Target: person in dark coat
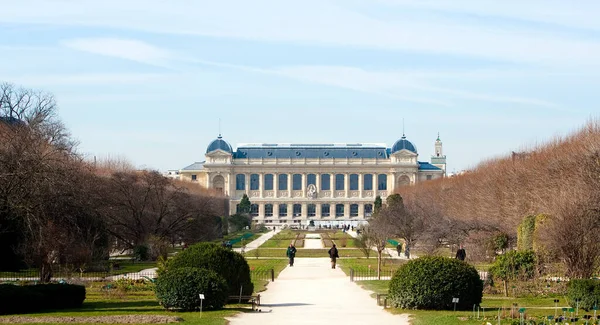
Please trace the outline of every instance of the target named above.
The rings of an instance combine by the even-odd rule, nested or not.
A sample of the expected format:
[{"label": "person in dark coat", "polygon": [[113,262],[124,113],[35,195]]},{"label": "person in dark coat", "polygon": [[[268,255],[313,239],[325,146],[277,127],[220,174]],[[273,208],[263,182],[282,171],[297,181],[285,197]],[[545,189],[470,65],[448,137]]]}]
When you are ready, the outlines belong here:
[{"label": "person in dark coat", "polygon": [[398,257],[402,256],[401,255],[402,249],[402,244],[400,243],[399,242],[397,246],[396,246]]},{"label": "person in dark coat", "polygon": [[331,265],[332,269],[335,269],[336,265],[336,259],[339,258],[338,250],[337,249],[335,244],[334,243],[332,247],[328,252],[331,259]]},{"label": "person in dark coat", "polygon": [[457,250],[456,255],[456,259],[458,259],[462,261],[464,261],[466,257],[466,252],[462,245],[459,246],[461,247]]},{"label": "person in dark coat", "polygon": [[293,267],[295,255],[297,250],[296,249],[292,243],[291,243],[288,248],[286,254],[286,255],[289,259],[289,264],[292,268]]}]

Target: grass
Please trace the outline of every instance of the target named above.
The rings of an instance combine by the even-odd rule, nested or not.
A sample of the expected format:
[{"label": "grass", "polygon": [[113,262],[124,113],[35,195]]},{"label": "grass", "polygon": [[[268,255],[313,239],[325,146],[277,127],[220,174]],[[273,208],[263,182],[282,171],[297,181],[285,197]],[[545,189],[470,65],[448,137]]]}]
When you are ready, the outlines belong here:
[{"label": "grass", "polygon": [[258,271],[258,272],[265,271],[265,272],[273,269],[275,273],[275,276],[278,276],[281,271],[287,266],[288,262],[287,258],[279,259],[254,259],[246,258],[251,270]]},{"label": "grass", "polygon": [[[296,254],[296,258],[308,258],[329,257],[328,253],[328,249],[305,249],[299,248]],[[259,257],[277,257],[286,258],[286,249],[280,248],[259,248]],[[362,257],[365,255],[358,249],[342,248],[338,249],[340,258],[353,257]],[[246,253],[246,259],[251,259],[256,256],[254,251],[250,251]]]},{"label": "grass", "polygon": [[[497,318],[499,310],[502,318],[501,325],[511,324],[510,309],[513,303],[517,304],[517,308],[526,308],[525,317],[534,317],[537,323],[542,322],[544,318],[550,315],[555,315],[554,303],[553,302],[554,298],[541,298],[535,297],[517,298],[484,295],[481,306],[485,312],[485,320],[481,310],[478,320],[476,314],[474,315],[472,310],[466,311],[441,311],[419,310],[407,310],[396,308],[389,309],[390,312],[398,314],[410,314],[412,325],[427,325],[431,324],[442,325],[480,325],[489,322],[493,324],[498,324]],[[373,291],[372,298],[378,293],[384,294],[388,293],[389,280],[359,281],[357,283],[367,290]],[[560,301],[559,305],[558,316],[562,313],[561,308],[566,306],[565,299],[561,297],[557,297]],[[518,319],[520,314],[515,313],[513,318]],[[586,313],[579,311],[579,318]],[[583,324],[580,319],[579,324]]]},{"label": "grass", "polygon": [[[373,255],[369,258],[360,258],[344,259],[340,259],[339,263],[343,271],[349,276],[349,269],[351,268],[359,272],[366,272],[370,270],[372,272],[377,272],[377,258],[375,253],[373,257]],[[392,271],[397,269],[401,265],[406,263],[406,260],[394,259],[382,259],[382,271]]]},{"label": "grass", "polygon": [[[201,314],[198,312],[171,312],[167,311],[159,304],[154,295],[154,291],[143,291],[129,292],[122,295],[109,296],[100,289],[104,283],[93,283],[87,288],[86,299],[83,304],[82,308],[70,310],[52,311],[28,314],[26,316],[36,317],[61,316],[96,316],[119,315],[164,315],[181,317],[184,321],[180,324],[198,324],[221,325],[228,324],[224,317],[231,317],[240,312],[248,312],[250,308],[246,305],[228,305],[226,309],[218,311],[206,311]],[[10,316],[0,316],[1,318]]]}]

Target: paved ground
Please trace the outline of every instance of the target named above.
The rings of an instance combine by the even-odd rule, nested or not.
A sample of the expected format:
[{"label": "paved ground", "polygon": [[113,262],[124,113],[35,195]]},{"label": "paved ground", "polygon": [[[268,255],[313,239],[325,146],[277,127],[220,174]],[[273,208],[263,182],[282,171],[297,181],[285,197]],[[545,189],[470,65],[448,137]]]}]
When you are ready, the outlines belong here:
[{"label": "paved ground", "polygon": [[[265,233],[258,238],[251,242],[247,244],[245,248],[244,247],[245,252],[247,252],[255,249],[262,245],[264,243],[273,236],[281,231],[281,227],[276,230]],[[241,252],[243,248],[234,248],[233,250],[237,252]]]},{"label": "paved ground", "polygon": [[233,318],[228,319],[231,325],[250,325],[254,324],[265,325],[326,324],[363,325],[367,324],[390,325],[398,325],[409,324],[407,315],[393,315],[385,311],[377,305],[375,299],[370,297],[370,292],[364,290],[354,283],[339,269],[331,269],[329,258],[297,258],[294,267],[288,267],[282,271],[277,279],[268,285],[268,289],[261,294],[262,312],[243,313]]},{"label": "paved ground", "polygon": [[323,243],[321,239],[320,234],[310,234],[305,237],[304,242],[304,248],[307,249],[322,249],[323,247]]}]

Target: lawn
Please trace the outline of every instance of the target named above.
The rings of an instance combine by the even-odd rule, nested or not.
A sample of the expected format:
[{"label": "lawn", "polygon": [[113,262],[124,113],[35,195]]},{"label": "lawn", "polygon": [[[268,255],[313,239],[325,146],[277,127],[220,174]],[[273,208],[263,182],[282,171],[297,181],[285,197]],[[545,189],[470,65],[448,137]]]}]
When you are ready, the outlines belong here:
[{"label": "lawn", "polygon": [[[163,315],[181,317],[184,321],[180,324],[200,324],[221,325],[228,324],[224,317],[230,317],[240,312],[250,311],[249,305],[228,305],[226,309],[220,311],[198,312],[172,312],[166,311],[158,304],[153,291],[142,291],[128,292],[123,294],[113,293],[109,295],[101,290],[102,286],[106,283],[93,283],[88,286],[85,300],[82,308],[78,309],[27,314],[26,316],[38,317],[59,316],[97,316],[120,315]],[[9,316],[0,316],[0,318],[11,317]]]},{"label": "lawn", "polygon": [[[472,310],[466,311],[438,311],[416,310],[405,310],[397,308],[392,308],[388,309],[391,313],[403,314],[407,313],[412,315],[412,325],[427,325],[431,324],[442,325],[480,325],[489,322],[493,324],[498,324],[498,313],[499,311],[502,319],[501,325],[512,324],[510,309],[513,304],[517,304],[517,308],[525,308],[525,317],[535,317],[536,322],[542,322],[544,318],[550,315],[555,315],[554,303],[553,302],[554,298],[538,298],[534,297],[524,298],[514,298],[499,296],[491,296],[485,295],[481,304],[481,308],[478,320],[477,313],[474,314]],[[388,293],[389,280],[373,281],[358,281],[357,283],[367,290],[373,291],[373,298],[378,293]],[[560,301],[557,315],[562,313],[561,307],[567,307],[563,297],[557,297]],[[580,317],[585,314],[581,309],[578,316]],[[514,315],[515,319],[519,318],[517,311]],[[585,324],[580,320],[579,324]]]},{"label": "lawn", "polygon": [[[303,258],[311,257],[309,258],[322,257],[328,257],[328,249],[305,249],[299,248],[296,254],[296,258]],[[258,257],[277,257],[286,258],[286,248],[263,248],[259,248]],[[364,257],[364,254],[358,249],[346,248],[338,249],[340,258],[353,257]],[[246,253],[246,258],[251,259],[256,256],[256,252],[253,250]]]},{"label": "lawn", "polygon": [[[358,272],[362,273],[370,271],[375,273],[377,270],[377,258],[375,253],[373,257],[373,255],[369,258],[362,258],[340,259],[339,263],[343,271],[348,275],[351,268]],[[406,263],[406,260],[394,259],[382,259],[382,271],[389,272],[397,269],[401,265]]]}]

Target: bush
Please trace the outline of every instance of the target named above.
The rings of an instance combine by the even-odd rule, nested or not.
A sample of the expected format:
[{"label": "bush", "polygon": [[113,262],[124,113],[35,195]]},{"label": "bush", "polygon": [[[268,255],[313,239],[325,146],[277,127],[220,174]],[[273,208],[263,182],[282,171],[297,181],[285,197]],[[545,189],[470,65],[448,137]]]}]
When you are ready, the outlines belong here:
[{"label": "bush", "polygon": [[145,261],[149,260],[150,256],[150,250],[148,246],[144,245],[138,245],[133,247],[133,256],[136,261]]},{"label": "bush", "polygon": [[479,305],[482,299],[483,283],[476,269],[463,261],[437,256],[425,256],[408,262],[398,269],[391,280],[389,288],[389,299],[394,306],[409,309],[451,310],[455,307],[451,298],[460,298],[456,308],[462,310],[470,310],[475,305]]},{"label": "bush", "polygon": [[85,299],[86,292],[84,286],[65,284],[45,284],[21,286],[9,284],[2,284],[0,287],[0,314],[13,314],[35,312],[44,309],[59,309],[76,308],[80,307]]},{"label": "bush", "polygon": [[499,255],[494,263],[489,270],[494,276],[503,280],[526,280],[531,279],[535,276],[536,258],[534,251],[510,251],[502,255]]},{"label": "bush", "polygon": [[579,299],[579,307],[587,311],[593,308],[595,305],[600,303],[600,280],[584,279],[572,279],[567,286],[567,295],[569,302],[572,307],[576,307],[576,300]]},{"label": "bush", "polygon": [[167,262],[167,273],[172,269],[186,267],[193,267],[211,270],[222,276],[226,281],[228,285],[230,295],[238,295],[242,286],[242,295],[251,295],[254,288],[250,275],[250,269],[247,262],[241,254],[224,248],[218,245],[211,243],[198,243],[179,253]]},{"label": "bush", "polygon": [[200,306],[199,294],[204,294],[205,298],[202,303],[204,310],[212,310],[221,309],[225,304],[228,297],[228,287],[225,279],[213,271],[191,267],[181,267],[183,268],[171,269],[159,276],[156,282],[156,295],[161,305],[167,309],[183,311],[199,310]]}]

